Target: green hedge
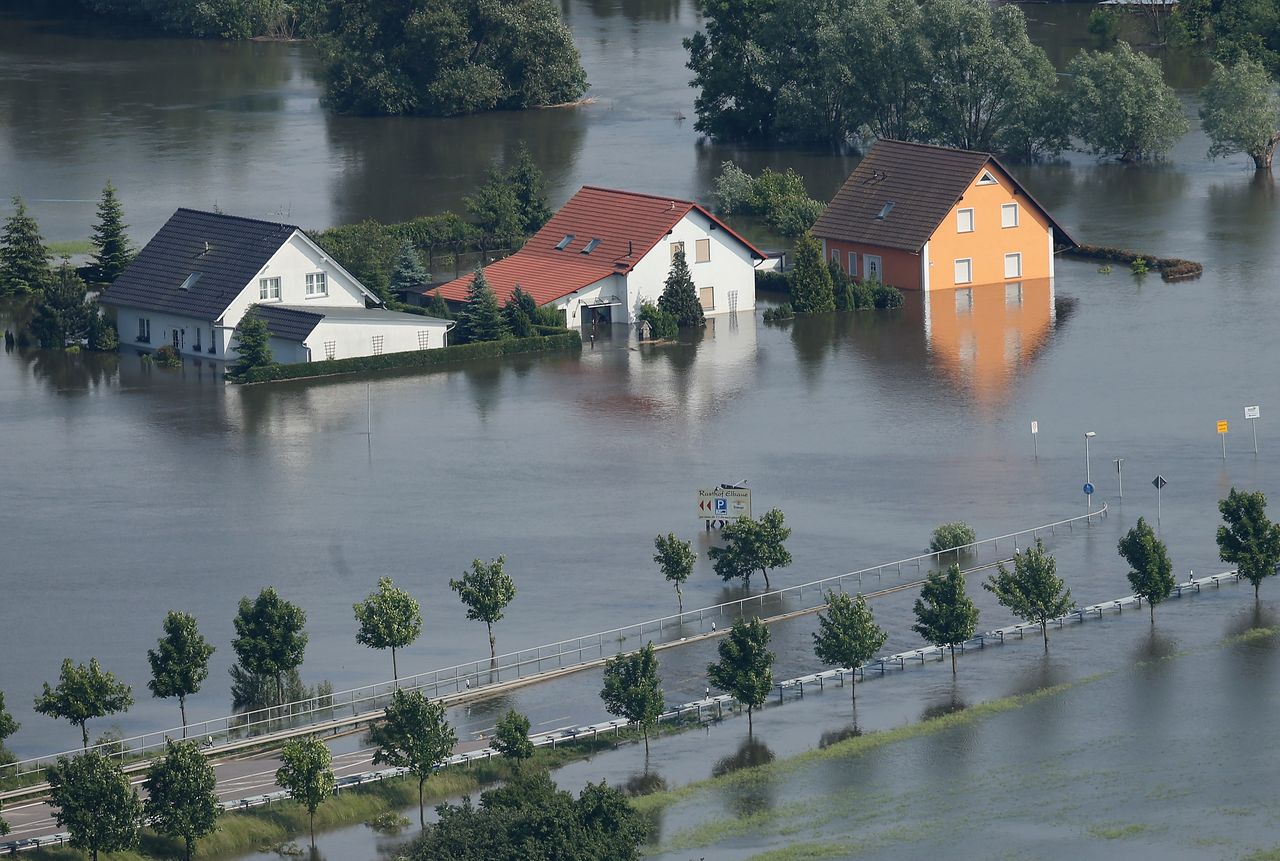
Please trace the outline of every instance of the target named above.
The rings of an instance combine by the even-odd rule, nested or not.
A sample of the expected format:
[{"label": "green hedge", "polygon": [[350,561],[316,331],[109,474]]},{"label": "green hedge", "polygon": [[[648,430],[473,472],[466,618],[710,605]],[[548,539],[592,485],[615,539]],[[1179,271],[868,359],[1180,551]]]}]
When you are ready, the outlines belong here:
[{"label": "green hedge", "polygon": [[546,352],[581,348],[581,338],[579,332],[561,329],[557,334],[518,339],[478,342],[426,350],[391,353],[381,355],[283,365],[275,364],[250,370],[242,377],[226,374],[228,381],[244,383],[260,383],[284,380],[322,377],[377,370],[431,367],[465,360],[525,353]]},{"label": "green hedge", "polygon": [[1067,249],[1064,253],[1073,257],[1131,264],[1137,258],[1143,258],[1153,268],[1158,270],[1165,281],[1183,280],[1200,276],[1203,271],[1203,265],[1197,262],[1178,258],[1163,258],[1119,248],[1085,244]]}]

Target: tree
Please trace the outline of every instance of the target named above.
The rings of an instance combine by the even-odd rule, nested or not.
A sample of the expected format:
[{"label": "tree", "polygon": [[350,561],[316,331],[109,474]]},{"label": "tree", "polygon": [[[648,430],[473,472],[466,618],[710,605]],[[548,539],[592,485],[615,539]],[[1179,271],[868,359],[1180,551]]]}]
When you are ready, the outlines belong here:
[{"label": "tree", "polygon": [[408,769],[418,781],[420,809],[420,823],[425,826],[424,797],[425,784],[440,763],[451,754],[457,742],[456,733],[446,720],[445,706],[440,702],[431,702],[423,693],[396,690],[385,711],[385,719],[371,727],[370,739],[377,749],[374,755],[373,763]]},{"label": "tree", "polygon": [[752,711],[764,704],[773,686],[772,665],[776,656],[767,649],[771,633],[761,620],[757,617],[750,620],[737,619],[728,634],[718,645],[719,661],[708,665],[707,670],[711,685],[729,694],[748,708],[749,734],[752,730]]},{"label": "tree", "polygon": [[672,340],[678,337],[678,325],[674,316],[656,305],[647,301],[641,303],[640,318],[651,326],[651,335],[654,340]]},{"label": "tree", "polygon": [[123,220],[123,210],[112,183],[108,180],[103,190],[101,199],[97,208],[98,221],[93,227],[90,240],[94,250],[93,259],[97,268],[98,279],[107,283],[113,283],[129,264],[133,255],[126,232],[127,226]]},{"label": "tree", "polygon": [[966,523],[958,521],[942,524],[936,528],[931,535],[930,546],[930,552],[941,553],[949,550],[966,548],[976,543],[977,539],[976,532]]},{"label": "tree", "polygon": [[234,624],[236,636],[232,641],[240,666],[250,674],[273,677],[276,685],[277,703],[283,705],[283,676],[301,665],[309,638],[305,631],[306,614],[301,608],[281,598],[273,587],[267,587],[252,601],[247,597],[242,597]]},{"label": "tree", "polygon": [[1280,71],[1280,10],[1272,0],[1185,0],[1177,4],[1176,17],[1182,21],[1191,37],[1212,48],[1218,56],[1248,56],[1261,63],[1272,73]]},{"label": "tree", "polygon": [[287,741],[281,751],[282,766],[276,771],[276,783],[309,812],[311,844],[315,848],[314,816],[319,806],[336,791],[336,780],[332,767],[332,755],[326,744],[318,738],[309,737]]},{"label": "tree", "polygon": [[88,721],[127,710],[134,703],[130,686],[118,681],[112,673],[101,671],[96,658],[91,659],[87,668],[83,663],[75,666],[69,658],[62,662],[58,685],[53,689],[46,681],[43,685],[43,693],[35,699],[35,711],[50,717],[64,719],[81,728],[83,746],[86,751],[89,744]]},{"label": "tree", "polygon": [[791,304],[796,313],[823,313],[835,310],[834,289],[829,271],[824,264],[818,241],[810,234],[806,233],[798,241],[795,248],[796,261],[791,278]]},{"label": "tree", "polygon": [[700,328],[705,326],[705,316],[687,264],[684,250],[680,249],[673,254],[672,263],[662,292],[658,300],[658,306],[673,316],[679,327],[691,327]]},{"label": "tree", "polygon": [[325,104],[339,112],[370,115],[407,114],[447,116],[493,110],[512,110],[574,101],[587,90],[586,76],[570,32],[552,0],[511,0],[501,3],[482,3],[475,0],[357,0],[328,4],[319,51],[324,64]]},{"label": "tree", "polygon": [[1188,129],[1181,102],[1164,80],[1159,60],[1132,51],[1128,43],[1121,41],[1109,52],[1083,51],[1072,60],[1067,69],[1071,82],[1070,108],[1075,124],[1074,131],[1095,154],[1118,156],[1121,161],[1131,162],[1158,157],[1169,150]]},{"label": "tree", "polygon": [[72,758],[60,757],[56,765],[46,769],[51,801],[58,809],[55,815],[56,824],[70,833],[70,846],[87,851],[93,861],[97,861],[99,852],[113,852],[131,849],[137,842],[143,804],[118,765],[96,752],[83,754]]},{"label": "tree", "polygon": [[450,579],[450,588],[457,592],[461,601],[467,608],[467,619],[486,622],[491,650],[491,658],[496,659],[496,643],[493,631],[493,624],[502,619],[505,608],[516,596],[516,587],[513,580],[504,570],[505,556],[501,555],[487,563],[474,559],[471,572],[465,572],[462,579]]},{"label": "tree", "polygon": [[144,808],[150,827],[159,834],[183,840],[186,861],[190,861],[196,841],[213,833],[222,810],[217,793],[217,778],[213,768],[194,741],[177,742],[167,739],[165,754],[150,765],[144,785],[147,795]]},{"label": "tree", "polygon": [[1144,518],[1140,517],[1136,525],[1123,536],[1118,545],[1118,552],[1127,562],[1131,569],[1128,573],[1128,579],[1136,595],[1148,602],[1151,620],[1154,625],[1154,606],[1169,597],[1175,585],[1171,564],[1166,546],[1155,534]]},{"label": "tree", "polygon": [[389,290],[393,295],[420,290],[430,279],[430,274],[422,263],[421,258],[412,242],[406,239],[401,242],[394,268],[390,277]]},{"label": "tree", "polygon": [[270,346],[270,332],[257,304],[250,307],[242,317],[234,331],[235,347],[239,357],[234,367],[234,374],[242,376],[252,369],[272,365],[274,359]]},{"label": "tree", "polygon": [[101,313],[98,308],[91,306],[88,336],[88,349],[97,352],[116,352],[119,347],[119,337],[115,322]]},{"label": "tree", "polygon": [[49,263],[52,257],[41,236],[36,220],[29,213],[22,198],[15,195],[12,199],[15,212],[5,220],[0,236],[0,295],[30,293],[42,290],[53,280]]},{"label": "tree", "polygon": [[5,740],[19,730],[20,725],[6,708],[3,691],[0,691],[0,764],[6,763],[8,754],[4,746]]},{"label": "tree", "polygon": [[531,295],[516,284],[512,293],[502,309],[503,319],[512,335],[517,338],[529,337],[535,335],[534,322],[538,314],[536,302]]},{"label": "tree", "polygon": [[600,694],[608,713],[624,718],[640,727],[644,736],[646,756],[649,752],[649,731],[656,726],[664,708],[664,700],[658,670],[658,664],[653,644],[649,642],[645,647],[629,655],[619,655],[606,661],[604,672],[604,686]]},{"label": "tree", "polygon": [[368,596],[364,602],[352,605],[360,627],[356,637],[358,643],[376,649],[391,649],[393,663],[393,679],[399,680],[396,659],[396,650],[412,644],[421,633],[423,622],[418,602],[410,595],[396,586],[390,576],[379,579],[378,590]]},{"label": "tree", "polygon": [[875,624],[873,615],[864,597],[860,595],[854,599],[844,593],[829,591],[826,595],[826,613],[818,613],[819,630],[813,633],[815,656],[826,665],[847,668],[851,671],[850,684],[852,691],[851,697],[856,701],[856,677],[852,672],[875,656],[887,640],[887,634]]},{"label": "tree", "polygon": [[665,536],[659,535],[655,537],[655,546],[656,552],[653,558],[666,580],[674,584],[677,594],[679,611],[683,613],[682,602],[682,587],[692,574],[696,559],[696,554],[692,548],[692,542],[679,540],[672,532]]},{"label": "tree", "polygon": [[466,303],[459,312],[457,329],[464,342],[492,341],[510,337],[504,321],[496,298],[485,277],[482,269],[477,268],[469,287]]},{"label": "tree", "polygon": [[527,236],[535,233],[550,220],[552,213],[547,204],[544,175],[534,160],[531,152],[525,143],[521,142],[517,148],[513,165],[508,172],[508,179],[515,191],[522,234]]},{"label": "tree", "polygon": [[527,146],[521,141],[508,167],[496,160],[490,168],[485,183],[478,188],[475,196],[464,197],[464,204],[481,229],[490,236],[512,240],[536,233],[552,216],[546,201],[544,177]]},{"label": "tree", "polygon": [[918,598],[914,605],[914,612],[917,622],[912,629],[926,641],[941,648],[950,649],[953,676],[956,672],[955,648],[972,637],[976,629],[979,611],[965,591],[965,579],[958,564],[954,564],[944,572],[930,572]]},{"label": "tree", "polygon": [[496,724],[492,745],[501,755],[518,763],[533,758],[534,746],[529,736],[531,726],[529,718],[511,708]]},{"label": "tree", "polygon": [[1049,619],[1060,617],[1074,609],[1075,603],[1063,580],[1056,576],[1056,560],[1045,551],[1042,540],[1037,539],[1035,545],[1014,556],[1014,572],[1009,572],[1001,562],[997,571],[982,586],[994,594],[1000,604],[1010,610],[1018,619],[1040,624],[1046,654],[1048,650],[1047,623]]},{"label": "tree", "polygon": [[1254,60],[1245,57],[1229,67],[1216,62],[1210,81],[1202,91],[1200,115],[1203,129],[1212,142],[1209,152],[1211,158],[1243,152],[1253,158],[1256,170],[1271,170],[1275,150],[1280,143],[1280,101],[1275,82],[1262,65]]},{"label": "tree", "polygon": [[715,572],[725,580],[741,578],[748,587],[751,575],[759,570],[765,578],[766,589],[770,588],[769,573],[771,569],[790,566],[792,558],[784,543],[790,537],[791,529],[785,525],[783,512],[775,508],[765,513],[758,521],[746,516],[726,524],[721,533],[726,546],[710,548],[709,553]]},{"label": "tree", "polygon": [[62,350],[71,342],[78,342],[87,336],[92,318],[97,312],[97,308],[86,301],[87,286],[70,264],[68,259],[64,258],[55,275],[51,277],[36,302],[31,324],[31,330],[41,348]]},{"label": "tree", "polygon": [[1217,529],[1216,538],[1222,561],[1236,566],[1239,574],[1254,586],[1257,601],[1261,582],[1266,578],[1274,575],[1280,563],[1280,525],[1270,521],[1266,514],[1266,496],[1260,491],[1252,492],[1238,491],[1232,487],[1227,497],[1217,504],[1225,523]]},{"label": "tree", "polygon": [[209,659],[215,650],[200,633],[194,616],[178,611],[170,611],[163,622],[164,636],[159,639],[156,650],[148,650],[148,659],[153,673],[148,685],[154,697],[163,698],[178,697],[183,726],[183,737],[186,737],[187,719],[185,709],[185,698],[199,691],[203,682],[208,676]]},{"label": "tree", "polygon": [[773,134],[777,109],[777,97],[773,80],[772,59],[757,41],[768,29],[777,0],[705,0],[701,7],[705,30],[683,39],[683,45],[690,55],[686,66],[695,74],[690,85],[697,89],[695,130],[717,139],[734,140],[766,140]]}]

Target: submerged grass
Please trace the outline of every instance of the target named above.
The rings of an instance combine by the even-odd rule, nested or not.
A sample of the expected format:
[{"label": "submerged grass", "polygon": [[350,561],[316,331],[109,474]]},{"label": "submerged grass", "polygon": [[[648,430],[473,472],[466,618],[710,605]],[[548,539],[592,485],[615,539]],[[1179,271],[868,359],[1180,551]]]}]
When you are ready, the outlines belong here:
[{"label": "submerged grass", "polygon": [[1150,829],[1148,825],[1136,823],[1129,824],[1113,824],[1092,826],[1088,829],[1090,834],[1099,838],[1110,840],[1134,838],[1145,833]]}]

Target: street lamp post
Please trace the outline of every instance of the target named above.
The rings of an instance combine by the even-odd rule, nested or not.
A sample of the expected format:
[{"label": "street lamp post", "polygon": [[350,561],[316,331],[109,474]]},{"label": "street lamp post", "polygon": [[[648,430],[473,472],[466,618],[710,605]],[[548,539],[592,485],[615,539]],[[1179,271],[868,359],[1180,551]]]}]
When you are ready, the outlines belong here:
[{"label": "street lamp post", "polygon": [[[1091,469],[1090,446],[1090,440],[1096,436],[1096,432],[1089,431],[1084,434],[1085,439],[1086,459],[1086,485],[1091,485]],[[1086,493],[1087,509],[1091,509],[1091,500],[1090,495]]]},{"label": "street lamp post", "polygon": [[1114,462],[1115,462],[1117,470],[1119,487],[1119,498],[1123,499],[1123,484],[1122,465],[1125,458],[1116,458]]}]

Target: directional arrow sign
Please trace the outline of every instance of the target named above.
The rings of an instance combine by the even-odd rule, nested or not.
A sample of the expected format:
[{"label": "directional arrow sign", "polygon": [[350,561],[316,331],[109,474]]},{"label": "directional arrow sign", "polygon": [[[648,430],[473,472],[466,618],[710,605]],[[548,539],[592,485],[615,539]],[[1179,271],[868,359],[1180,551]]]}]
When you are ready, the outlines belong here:
[{"label": "directional arrow sign", "polygon": [[1092,483],[1085,483],[1083,486],[1083,492],[1087,495],[1092,495],[1095,489]]},{"label": "directional arrow sign", "polygon": [[1162,476],[1158,475],[1152,480],[1152,485],[1158,490],[1162,488],[1167,485],[1167,481]]}]

